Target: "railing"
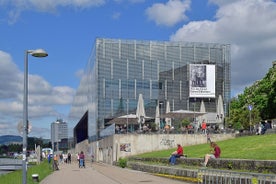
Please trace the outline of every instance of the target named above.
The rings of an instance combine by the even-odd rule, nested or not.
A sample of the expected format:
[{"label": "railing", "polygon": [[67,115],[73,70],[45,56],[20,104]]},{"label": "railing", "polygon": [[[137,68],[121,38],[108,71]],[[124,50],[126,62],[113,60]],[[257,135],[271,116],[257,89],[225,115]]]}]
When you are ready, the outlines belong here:
[{"label": "railing", "polygon": [[22,159],[18,159],[6,158],[0,158],[0,165],[2,165],[11,164],[9,165],[14,164],[15,165],[22,164]]},{"label": "railing", "polygon": [[22,160],[18,159],[11,159],[5,158],[1,158],[0,161],[0,172],[3,171],[12,171],[22,169]]},{"label": "railing", "polygon": [[227,171],[204,168],[198,170],[197,181],[198,179],[198,184],[276,184],[276,175],[256,173]]},{"label": "railing", "polygon": [[11,171],[18,170],[22,169],[22,165],[0,165],[0,171]]}]

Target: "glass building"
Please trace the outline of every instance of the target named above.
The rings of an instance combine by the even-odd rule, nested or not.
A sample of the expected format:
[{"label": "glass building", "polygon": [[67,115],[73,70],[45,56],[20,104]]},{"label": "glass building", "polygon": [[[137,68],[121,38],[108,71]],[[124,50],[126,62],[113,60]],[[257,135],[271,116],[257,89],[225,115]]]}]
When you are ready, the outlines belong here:
[{"label": "glass building", "polygon": [[227,116],[228,108],[228,103],[230,99],[230,67],[231,61],[229,44],[209,43],[176,42],[164,41],[151,41],[129,40],[97,38],[93,50],[86,67],[74,100],[70,115],[71,120],[77,123],[74,129],[74,136],[77,142],[79,142],[85,139],[94,140],[101,138],[100,134],[107,126],[107,122],[112,118],[131,113],[135,115],[139,93],[143,94],[146,116],[155,117],[155,110],[158,105],[160,108],[160,114],[164,114],[166,109],[165,104],[169,101],[171,111],[182,109],[199,111],[201,101],[205,101],[206,112],[216,112],[216,106],[219,95],[223,97],[224,111]]}]

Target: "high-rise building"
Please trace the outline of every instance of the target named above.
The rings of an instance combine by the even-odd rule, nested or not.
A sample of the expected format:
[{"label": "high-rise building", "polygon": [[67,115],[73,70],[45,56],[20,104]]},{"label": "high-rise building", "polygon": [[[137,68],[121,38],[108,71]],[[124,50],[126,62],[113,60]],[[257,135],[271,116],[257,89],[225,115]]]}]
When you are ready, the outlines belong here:
[{"label": "high-rise building", "polygon": [[100,132],[106,128],[106,124],[111,118],[130,113],[135,113],[139,94],[143,94],[146,116],[155,117],[155,110],[158,105],[160,108],[160,114],[164,114],[166,109],[165,104],[169,100],[171,111],[182,109],[199,111],[201,101],[205,102],[206,112],[216,112],[219,95],[223,98],[224,112],[223,116],[227,115],[230,96],[230,44],[208,43],[174,42],[166,41],[149,41],[129,40],[97,38],[91,56],[85,69],[85,74],[81,80],[71,109],[70,116],[76,123],[74,133],[75,141],[79,142],[85,139],[96,140],[100,138]]},{"label": "high-rise building", "polygon": [[51,141],[53,145],[54,150],[63,150],[68,148],[68,124],[61,119],[57,119],[55,122],[51,123]]}]

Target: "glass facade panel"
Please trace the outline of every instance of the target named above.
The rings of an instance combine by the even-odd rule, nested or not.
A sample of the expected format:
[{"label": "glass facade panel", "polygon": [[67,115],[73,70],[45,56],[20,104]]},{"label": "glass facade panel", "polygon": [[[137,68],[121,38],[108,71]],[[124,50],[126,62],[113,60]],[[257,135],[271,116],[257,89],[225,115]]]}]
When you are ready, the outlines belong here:
[{"label": "glass facade panel", "polygon": [[[169,101],[171,105],[171,111],[182,109],[199,111],[200,104],[201,100],[209,102],[205,104],[207,112],[216,112],[216,101],[219,95],[222,95],[225,106],[225,112],[228,112],[227,105],[230,99],[230,45],[226,44],[197,43],[185,42],[144,41],[134,40],[126,40],[97,38],[95,44],[93,51],[87,65],[85,74],[81,81],[69,116],[76,122],[88,111],[88,132],[90,140],[95,140],[100,138],[100,132],[106,128],[106,123],[112,118],[129,113],[135,114],[139,94],[143,94],[146,116],[155,117],[155,109],[161,101],[164,107],[160,108],[161,114],[165,113],[165,102]],[[190,64],[215,65],[215,84],[215,98],[210,98],[203,95],[195,98],[189,97],[190,91],[189,85],[190,77]]]}]

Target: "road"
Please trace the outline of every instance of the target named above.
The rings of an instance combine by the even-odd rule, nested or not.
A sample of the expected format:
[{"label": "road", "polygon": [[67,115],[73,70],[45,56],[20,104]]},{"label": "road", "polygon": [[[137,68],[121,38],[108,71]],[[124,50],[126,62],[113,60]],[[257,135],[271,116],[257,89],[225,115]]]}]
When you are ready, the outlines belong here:
[{"label": "road", "polygon": [[56,171],[50,175],[40,182],[40,184],[82,184],[86,183],[93,184],[139,184],[143,183],[156,184],[184,184],[188,182],[174,180],[162,177],[155,176],[151,174],[139,171],[136,171],[125,168],[124,169],[119,167],[109,165],[100,163],[94,163],[89,165],[84,168],[79,168],[76,163],[70,164],[60,164],[60,170]]}]

